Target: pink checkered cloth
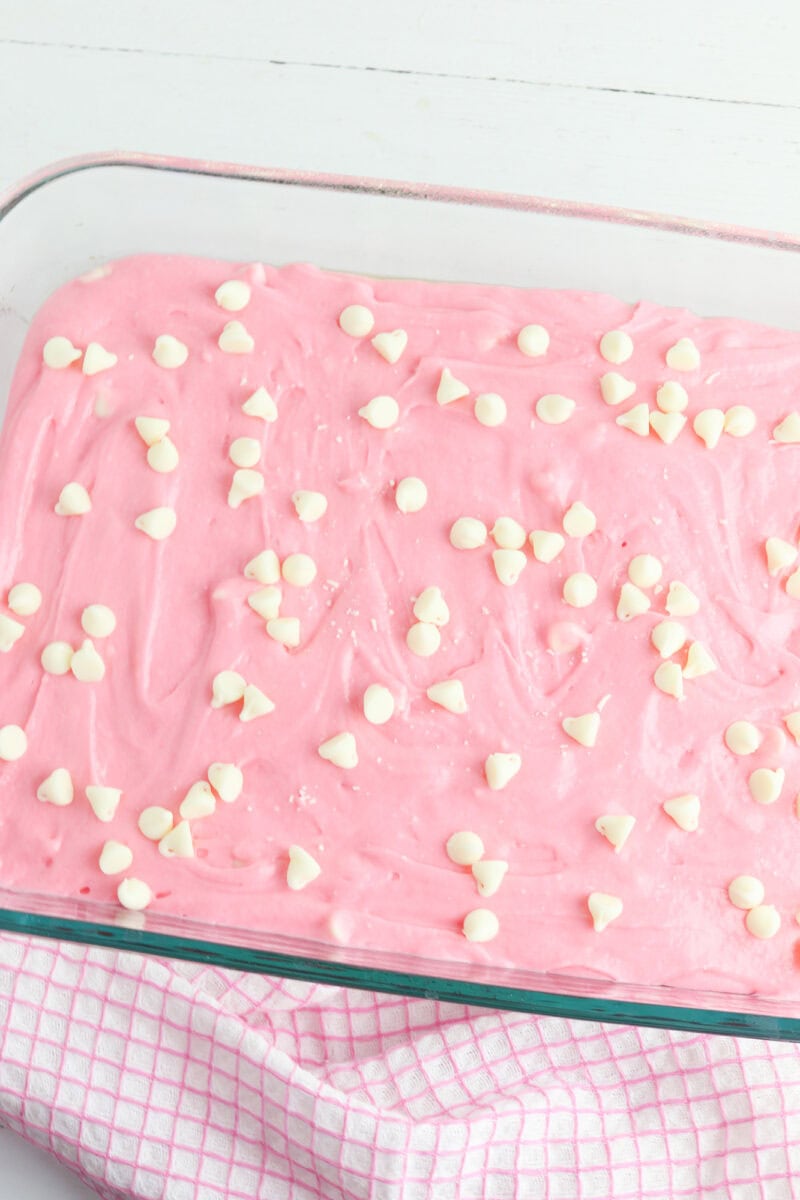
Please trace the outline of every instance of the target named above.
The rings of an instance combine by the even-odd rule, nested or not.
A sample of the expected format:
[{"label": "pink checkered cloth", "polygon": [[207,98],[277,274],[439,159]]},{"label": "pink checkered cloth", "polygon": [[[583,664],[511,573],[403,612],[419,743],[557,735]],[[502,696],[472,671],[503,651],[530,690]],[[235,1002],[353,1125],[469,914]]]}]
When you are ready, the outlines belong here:
[{"label": "pink checkered cloth", "polygon": [[13,936],[0,938],[0,1120],[65,1163],[102,1197],[171,1200],[535,1200],[645,1199],[792,1200],[800,1167],[800,1051],[790,1045],[538,1018],[285,981]]}]

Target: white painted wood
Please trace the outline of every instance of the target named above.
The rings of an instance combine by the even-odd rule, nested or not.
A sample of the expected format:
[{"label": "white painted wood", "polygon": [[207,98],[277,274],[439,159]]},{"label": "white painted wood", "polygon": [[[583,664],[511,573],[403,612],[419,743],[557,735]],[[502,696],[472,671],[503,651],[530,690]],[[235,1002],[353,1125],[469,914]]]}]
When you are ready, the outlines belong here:
[{"label": "white painted wood", "polygon": [[255,62],[0,44],[0,111],[9,115],[3,126],[0,182],[5,183],[48,160],[89,149],[124,148],[488,187],[664,210],[697,217],[794,230],[800,221],[800,110],[515,83],[308,67],[281,67]]},{"label": "white painted wood", "polygon": [[58,4],[50,0],[5,1],[0,19],[0,38],[59,44],[280,62],[354,67],[561,84],[576,87],[677,94],[750,103],[800,105],[796,65],[800,36],[800,6],[792,0],[672,0],[668,6],[633,0],[494,0],[478,4],[462,0],[407,0],[396,4],[380,0],[293,0],[290,4],[259,1],[138,0],[134,5],[106,0],[80,0],[80,5]]},{"label": "white painted wood", "polygon": [[0,1200],[96,1200],[96,1194],[42,1150],[22,1141],[18,1136],[6,1129],[0,1129]]}]

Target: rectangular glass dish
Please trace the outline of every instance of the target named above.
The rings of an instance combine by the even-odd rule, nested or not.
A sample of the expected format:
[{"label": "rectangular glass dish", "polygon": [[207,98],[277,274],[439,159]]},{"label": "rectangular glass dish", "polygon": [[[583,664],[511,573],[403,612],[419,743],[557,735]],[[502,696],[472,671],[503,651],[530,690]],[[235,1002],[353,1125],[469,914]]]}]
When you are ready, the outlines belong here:
[{"label": "rectangular glass dish", "polygon": [[[689,307],[700,315],[747,318],[779,327],[799,328],[796,300],[800,238],[702,225],[676,218],[535,199],[379,181],[364,181],[139,156],[109,155],[77,160],[49,168],[0,197],[0,401],[4,404],[29,321],[48,295],[63,283],[111,259],[139,253],[176,253],[236,261],[299,262],[370,275],[605,292],[626,299]],[[137,922],[111,904],[0,890],[0,928],[324,982],[564,1016],[800,1040],[800,1004],[753,996],[673,987],[631,985],[353,948],[150,913]]]}]

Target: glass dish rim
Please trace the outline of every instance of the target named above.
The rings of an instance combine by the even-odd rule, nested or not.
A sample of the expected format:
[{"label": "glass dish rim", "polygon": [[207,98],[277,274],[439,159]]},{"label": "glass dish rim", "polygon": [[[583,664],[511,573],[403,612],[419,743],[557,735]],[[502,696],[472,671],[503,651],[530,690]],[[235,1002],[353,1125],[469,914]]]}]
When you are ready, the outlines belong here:
[{"label": "glass dish rim", "polygon": [[[717,1034],[800,1041],[800,1018],[773,1012],[753,1012],[618,998],[614,990],[638,990],[625,982],[593,981],[609,996],[573,995],[567,992],[456,978],[455,974],[494,972],[498,977],[511,974],[513,969],[448,962],[445,974],[426,974],[338,960],[348,951],[317,942],[318,957],[207,939],[212,927],[174,917],[191,930],[187,934],[125,927],[113,922],[37,911],[27,912],[5,906],[10,894],[0,889],[0,930],[321,983],[528,1013]],[[48,184],[83,171],[121,167],[369,195],[510,210],[614,224],[800,253],[800,236],[622,207],[450,186],[238,164],[140,152],[111,151],[84,154],[47,164],[0,192],[0,222],[26,198]],[[40,908],[72,899],[15,894],[13,899],[38,901]],[[734,998],[730,994],[707,992],[702,997],[728,1003]],[[559,976],[535,972],[521,972],[558,985]],[[441,964],[419,957],[419,968],[443,969]],[[669,995],[670,988],[653,986],[638,991]],[[77,907],[88,910],[111,907],[85,903]],[[764,1007],[786,1003],[763,997]]]}]

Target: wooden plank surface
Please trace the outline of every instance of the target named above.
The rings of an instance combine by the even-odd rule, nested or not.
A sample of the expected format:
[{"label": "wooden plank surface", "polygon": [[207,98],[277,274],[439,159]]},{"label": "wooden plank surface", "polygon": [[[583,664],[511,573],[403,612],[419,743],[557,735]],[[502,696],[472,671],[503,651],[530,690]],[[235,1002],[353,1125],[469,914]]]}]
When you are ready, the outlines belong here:
[{"label": "wooden plank surface", "polygon": [[119,148],[461,184],[658,209],[699,217],[794,231],[800,230],[800,108],[702,100],[666,95],[411,72],[353,70],[200,56],[0,42],[0,111],[5,113],[0,162],[0,185],[52,159],[82,151]]}]

